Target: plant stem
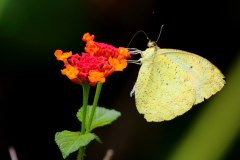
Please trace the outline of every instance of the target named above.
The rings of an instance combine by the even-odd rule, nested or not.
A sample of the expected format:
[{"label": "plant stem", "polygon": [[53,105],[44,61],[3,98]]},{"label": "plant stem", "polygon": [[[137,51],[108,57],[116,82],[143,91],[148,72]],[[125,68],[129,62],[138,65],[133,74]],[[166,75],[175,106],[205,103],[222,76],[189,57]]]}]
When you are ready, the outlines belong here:
[{"label": "plant stem", "polygon": [[101,92],[102,84],[103,83],[98,82],[97,85],[95,93],[95,95],[92,108],[89,121],[87,128],[87,132],[91,130],[91,126],[95,112],[99,98]]},{"label": "plant stem", "polygon": [[85,151],[86,147],[84,146],[85,147],[80,147],[78,154],[77,160],[83,160],[84,159]]},{"label": "plant stem", "polygon": [[82,114],[83,113],[82,117],[83,117],[82,121],[81,130],[81,134],[84,134],[86,130],[85,131],[86,121],[87,107],[88,103],[88,99],[89,95],[90,87],[88,84],[84,84],[82,85],[83,89],[83,104],[82,108],[83,106],[83,110]]},{"label": "plant stem", "polygon": [[[82,115],[83,113],[82,118],[83,116],[81,127],[81,134],[84,134],[86,131],[86,116],[87,112],[88,100],[90,88],[91,87],[87,84],[82,84],[83,90],[83,110]],[[80,147],[77,158],[77,160],[82,160],[84,159],[85,151],[86,147],[84,146],[85,147]]]}]

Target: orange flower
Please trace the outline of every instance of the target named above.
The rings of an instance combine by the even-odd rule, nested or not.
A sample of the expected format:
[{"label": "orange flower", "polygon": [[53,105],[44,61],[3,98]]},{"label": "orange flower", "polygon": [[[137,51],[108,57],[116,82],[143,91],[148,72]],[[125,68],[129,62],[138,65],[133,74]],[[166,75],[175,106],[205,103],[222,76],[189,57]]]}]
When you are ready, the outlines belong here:
[{"label": "orange flower", "polygon": [[64,52],[64,54],[62,50],[56,50],[54,54],[57,59],[57,60],[62,61],[65,63],[63,64],[68,64],[67,59],[68,58],[72,56],[72,52],[71,51],[69,52]]},{"label": "orange flower", "polygon": [[99,72],[91,71],[90,70],[88,78],[91,85],[94,85],[98,82],[104,83],[105,82],[105,78],[103,72]]},{"label": "orange flower", "polygon": [[120,59],[120,60],[116,58],[109,57],[109,59],[108,60],[110,65],[113,66],[115,72],[116,71],[123,71],[124,67],[125,69],[127,65],[127,63],[126,59]]},{"label": "orange flower", "polygon": [[70,80],[76,79],[79,72],[76,68],[70,65],[67,65],[65,69],[61,70],[61,72],[62,74],[67,76]]},{"label": "orange flower", "polygon": [[95,41],[88,41],[85,48],[85,51],[91,55],[92,57],[94,54],[95,53],[99,50],[98,46],[93,42]]},{"label": "orange flower", "polygon": [[94,35],[90,35],[89,33],[85,33],[82,39],[85,43],[86,42],[93,41],[94,39]]},{"label": "orange flower", "polygon": [[123,47],[119,47],[118,50],[119,56],[118,54],[118,59],[127,59],[131,57],[130,54],[129,54],[127,49]]}]

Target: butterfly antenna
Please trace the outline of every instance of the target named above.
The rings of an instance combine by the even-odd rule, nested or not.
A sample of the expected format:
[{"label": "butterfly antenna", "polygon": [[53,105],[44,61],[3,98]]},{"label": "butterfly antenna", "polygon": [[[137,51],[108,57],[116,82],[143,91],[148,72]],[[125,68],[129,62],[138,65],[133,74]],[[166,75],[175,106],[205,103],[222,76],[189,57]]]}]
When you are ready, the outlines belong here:
[{"label": "butterfly antenna", "polygon": [[149,40],[150,40],[146,33],[147,32],[142,31],[144,30],[140,30],[135,33],[127,46],[127,49],[131,43],[136,36],[138,34],[142,32],[146,37],[148,41]]},{"label": "butterfly antenna", "polygon": [[156,44],[160,38],[160,36],[162,32],[163,26],[165,25],[161,25],[161,26],[158,37],[156,41]]}]

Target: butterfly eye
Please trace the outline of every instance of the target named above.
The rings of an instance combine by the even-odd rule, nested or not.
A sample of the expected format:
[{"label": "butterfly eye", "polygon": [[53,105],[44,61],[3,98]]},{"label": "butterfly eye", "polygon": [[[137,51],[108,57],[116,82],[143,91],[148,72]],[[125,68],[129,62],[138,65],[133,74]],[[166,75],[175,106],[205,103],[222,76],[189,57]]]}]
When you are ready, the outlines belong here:
[{"label": "butterfly eye", "polygon": [[147,45],[150,49],[150,47],[155,47],[157,45],[156,42],[152,41],[149,41]]}]

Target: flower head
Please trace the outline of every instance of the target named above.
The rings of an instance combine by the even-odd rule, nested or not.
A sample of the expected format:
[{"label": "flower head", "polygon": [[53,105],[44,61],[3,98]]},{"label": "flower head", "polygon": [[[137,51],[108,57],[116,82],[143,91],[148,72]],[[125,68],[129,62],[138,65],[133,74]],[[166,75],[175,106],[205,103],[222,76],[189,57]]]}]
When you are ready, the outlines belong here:
[{"label": "flower head", "polygon": [[94,35],[90,35],[89,33],[85,33],[82,39],[86,43],[85,52],[87,53],[82,53],[81,55],[77,54],[72,55],[72,51],[63,53],[61,50],[56,50],[54,54],[57,58],[59,60],[63,61],[65,65],[65,69],[62,70],[62,74],[67,76],[71,80],[76,83],[89,83],[92,87],[98,82],[104,83],[106,81],[106,77],[110,75],[115,71],[122,71],[127,65],[126,59],[130,58],[130,54],[129,54],[127,49],[122,47],[116,48],[114,46],[103,43],[97,42],[94,41]]}]

